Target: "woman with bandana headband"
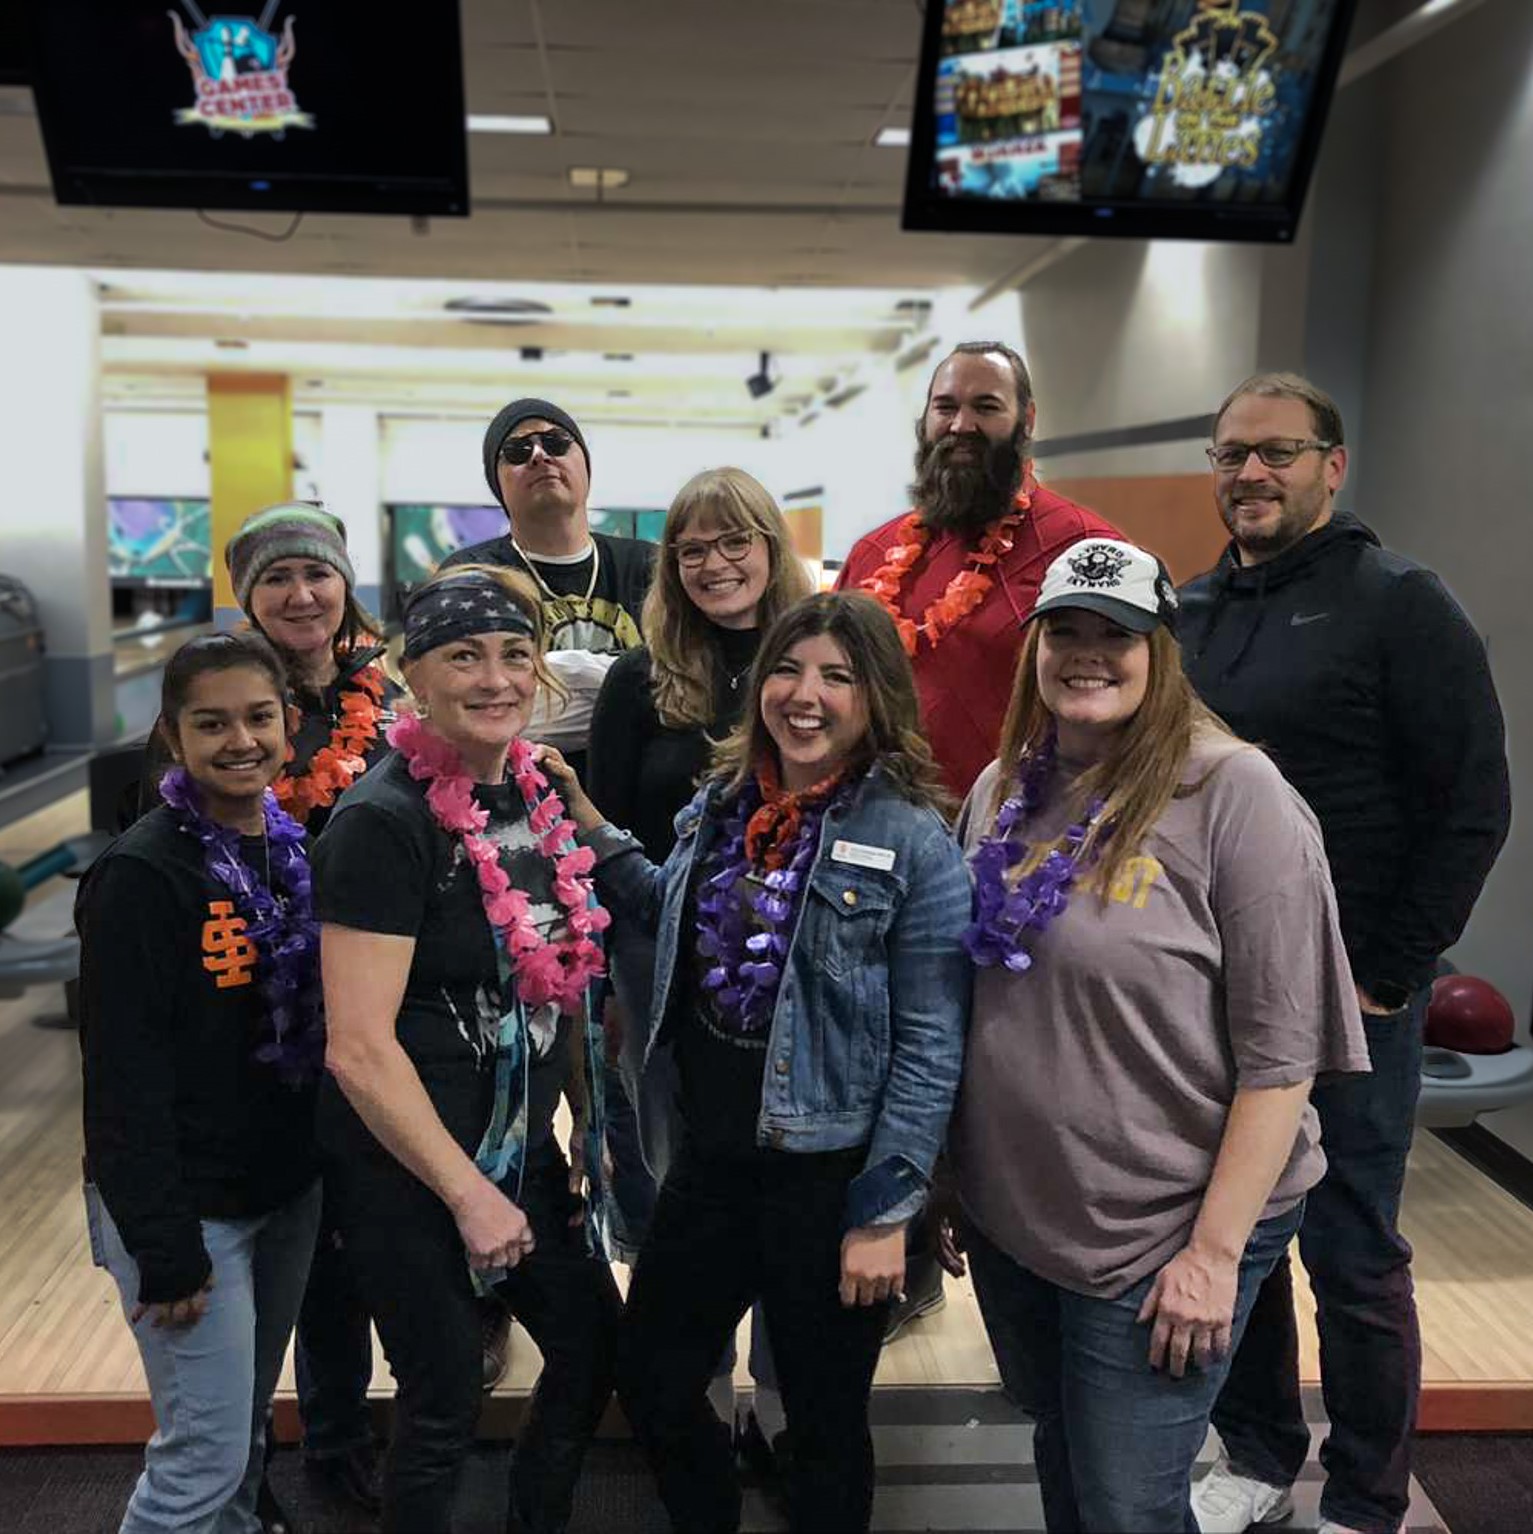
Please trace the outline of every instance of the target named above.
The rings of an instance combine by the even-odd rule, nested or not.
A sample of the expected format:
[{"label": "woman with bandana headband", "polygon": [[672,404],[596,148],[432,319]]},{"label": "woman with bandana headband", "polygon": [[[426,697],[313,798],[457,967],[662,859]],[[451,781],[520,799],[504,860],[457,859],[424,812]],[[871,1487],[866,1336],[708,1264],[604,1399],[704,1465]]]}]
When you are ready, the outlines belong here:
[{"label": "woman with bandana headband", "polygon": [[[545,667],[537,593],[523,575],[475,566],[441,573],[414,593],[404,613],[403,671],[417,706],[388,732],[396,752],[344,795],[315,850],[315,909],[321,924],[330,1078],[320,1092],[320,1139],[343,1233],[398,1385],[395,1437],[385,1468],[383,1527],[392,1534],[446,1534],[461,1465],[472,1442],[481,1400],[479,1296],[494,1290],[529,1330],[545,1362],[517,1447],[509,1526],[539,1534],[564,1529],[584,1451],[611,1393],[619,1296],[602,1248],[600,1047],[590,1002],[603,969],[599,934],[607,919],[590,894],[589,863],[521,734],[540,688],[559,690]],[[560,1096],[570,1099],[576,1123],[568,1162],[552,1128]]]}]

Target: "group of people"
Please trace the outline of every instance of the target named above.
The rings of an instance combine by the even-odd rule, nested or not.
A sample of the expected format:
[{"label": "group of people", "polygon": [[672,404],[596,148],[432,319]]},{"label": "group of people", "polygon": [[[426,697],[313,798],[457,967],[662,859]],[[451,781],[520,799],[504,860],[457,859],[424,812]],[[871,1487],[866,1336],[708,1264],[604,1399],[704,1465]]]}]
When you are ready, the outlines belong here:
[{"label": "group of people", "polygon": [[[1328,1418],[1324,1528],[1394,1534],[1405,1512],[1420,1352],[1399,1208],[1433,967],[1461,930],[1508,827],[1503,724],[1481,641],[1440,583],[1334,505],[1348,462],[1335,404],[1295,375],[1250,378],[1219,407],[1209,457],[1230,545],[1215,570],[1177,591],[1160,560],[1034,477],[1032,380],[1015,351],[980,341],[941,361],[917,429],[914,507],[858,541],[830,593],[814,594],[771,495],[738,469],[699,473],[676,496],[655,549],[589,531],[590,452],[578,423],[548,400],[517,400],[490,423],[483,457],[508,533],[455,555],[404,601],[401,693],[378,661],[379,628],[356,604],[343,526],[313,505],[282,505],[253,516],[226,551],[248,630],[193,640],[165,668],[157,803],[93,866],[80,891],[87,1201],[94,1255],[113,1277],[144,1361],[157,1423],[122,1531],[259,1531],[269,1403],[294,1324],[307,1460],[396,1534],[445,1531],[506,1316],[526,1326],[544,1360],[515,1445],[508,1528],[566,1528],[585,1451],[614,1392],[684,1534],[739,1528],[738,1448],[767,1456],[796,1530],[868,1529],[876,1474],[867,1407],[880,1348],[924,1266],[970,1273],[1005,1389],[1034,1418],[1036,1463],[1050,1530],[1236,1531],[1281,1518],[1306,1451],[1288,1252],[1296,1236],[1316,1295]],[[365,1400],[373,1323],[397,1383],[392,1442],[376,1489]],[[753,1413],[738,1439],[727,1400],[736,1326],[752,1307]],[[1195,1487],[1191,1470],[1212,1419],[1226,1453]],[[624,1300],[611,1255],[633,1264]]]}]

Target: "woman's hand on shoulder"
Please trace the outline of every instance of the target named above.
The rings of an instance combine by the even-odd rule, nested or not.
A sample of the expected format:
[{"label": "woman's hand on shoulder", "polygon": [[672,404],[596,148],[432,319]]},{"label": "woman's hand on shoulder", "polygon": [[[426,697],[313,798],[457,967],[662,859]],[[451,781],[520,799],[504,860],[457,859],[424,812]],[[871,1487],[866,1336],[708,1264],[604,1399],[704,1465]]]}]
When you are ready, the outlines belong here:
[{"label": "woman's hand on shoulder", "polygon": [[533,748],[534,760],[551,782],[563,801],[567,812],[581,830],[589,832],[604,823],[604,819],[586,793],[575,772],[557,748],[547,744],[536,744]]},{"label": "woman's hand on shoulder", "polygon": [[214,1283],[214,1275],[210,1274],[200,1289],[189,1295],[172,1301],[136,1304],[129,1316],[130,1325],[135,1325],[147,1315],[153,1327],[171,1330],[190,1330],[207,1314],[210,1302],[210,1292]]},{"label": "woman's hand on shoulder", "polygon": [[533,1251],[535,1243],[532,1229],[524,1212],[486,1178],[481,1175],[451,1210],[465,1246],[471,1267],[478,1270],[514,1267]]},{"label": "woman's hand on shoulder", "polygon": [[1181,1379],[1190,1363],[1202,1369],[1229,1352],[1240,1262],[1187,1247],[1183,1248],[1158,1273],[1136,1319],[1142,1324],[1150,1324],[1149,1364],[1152,1369],[1166,1368],[1173,1377]]},{"label": "woman's hand on shoulder", "polygon": [[843,1239],[841,1254],[840,1298],[844,1306],[866,1306],[902,1298],[905,1274],[905,1225],[873,1225],[850,1230]]}]

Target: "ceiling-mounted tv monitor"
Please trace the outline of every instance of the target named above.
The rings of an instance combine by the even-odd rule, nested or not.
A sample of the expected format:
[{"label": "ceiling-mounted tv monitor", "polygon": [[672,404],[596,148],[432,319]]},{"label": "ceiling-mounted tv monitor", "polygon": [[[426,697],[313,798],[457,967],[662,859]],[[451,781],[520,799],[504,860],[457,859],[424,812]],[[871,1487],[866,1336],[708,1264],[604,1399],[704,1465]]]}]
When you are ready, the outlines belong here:
[{"label": "ceiling-mounted tv monitor", "polygon": [[462,51],[458,0],[438,0],[412,8],[382,7],[368,0],[29,0],[32,80],[56,198],[60,204],[438,216],[469,214]]},{"label": "ceiling-mounted tv monitor", "polygon": [[928,0],[904,206],[905,228],[1021,234],[1284,241],[1294,237],[1357,0]]}]

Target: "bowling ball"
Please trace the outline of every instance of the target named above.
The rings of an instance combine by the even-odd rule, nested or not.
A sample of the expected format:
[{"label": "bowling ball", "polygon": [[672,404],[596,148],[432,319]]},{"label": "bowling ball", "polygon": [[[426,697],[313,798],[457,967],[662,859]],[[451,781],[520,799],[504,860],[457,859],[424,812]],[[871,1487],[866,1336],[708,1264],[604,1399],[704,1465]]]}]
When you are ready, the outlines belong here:
[{"label": "bowling ball", "polygon": [[4,931],[23,909],[26,901],[26,893],[18,871],[7,864],[0,863],[0,932]]},{"label": "bowling ball", "polygon": [[1466,974],[1448,974],[1434,980],[1424,1036],[1427,1044],[1471,1054],[1499,1054],[1512,1047],[1515,1029],[1514,1015],[1506,998],[1488,981]]}]

